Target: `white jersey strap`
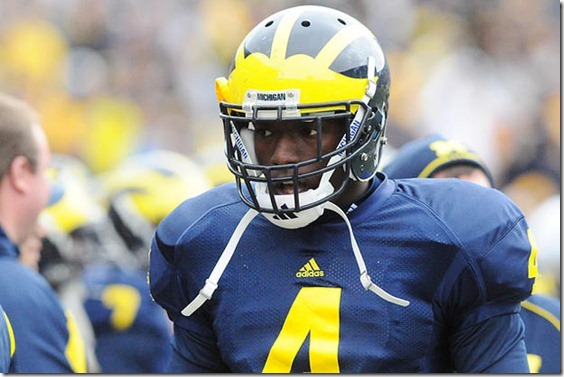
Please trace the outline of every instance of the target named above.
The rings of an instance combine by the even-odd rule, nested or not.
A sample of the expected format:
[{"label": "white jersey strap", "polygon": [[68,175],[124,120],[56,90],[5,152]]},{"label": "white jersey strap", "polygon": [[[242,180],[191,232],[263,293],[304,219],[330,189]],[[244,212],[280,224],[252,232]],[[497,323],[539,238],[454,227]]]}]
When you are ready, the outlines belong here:
[{"label": "white jersey strap", "polygon": [[343,218],[348,228],[352,247],[356,261],[360,271],[360,281],[365,290],[369,290],[373,292],[383,299],[391,303],[405,307],[409,305],[409,301],[396,297],[388,293],[377,285],[372,282],[370,276],[368,275],[366,266],[356,240],[350,223],[345,213],[338,206],[331,202],[325,203],[325,208],[337,213]]},{"label": "white jersey strap", "polygon": [[229,262],[246,228],[259,212],[253,209],[250,209],[241,220],[234,231],[227,245],[221,255],[219,259],[205,283],[204,287],[199,292],[195,299],[194,299],[180,312],[185,316],[189,316],[205,303],[205,301],[210,299],[218,285],[218,282]]},{"label": "white jersey strap", "polygon": [[[198,294],[181,312],[184,316],[190,316],[208,300],[211,298],[218,285],[218,282],[229,262],[243,234],[247,227],[258,214],[256,210],[250,209],[239,222],[228,243],[205,283],[204,287],[200,290]],[[330,202],[326,202],[324,207],[340,215],[343,219],[348,227],[351,240],[351,244],[360,273],[360,281],[364,288],[373,292],[383,299],[391,303],[405,307],[409,305],[409,301],[398,298],[388,293],[372,282],[367,272],[366,266],[355,238],[349,221],[345,213],[337,206]]]}]

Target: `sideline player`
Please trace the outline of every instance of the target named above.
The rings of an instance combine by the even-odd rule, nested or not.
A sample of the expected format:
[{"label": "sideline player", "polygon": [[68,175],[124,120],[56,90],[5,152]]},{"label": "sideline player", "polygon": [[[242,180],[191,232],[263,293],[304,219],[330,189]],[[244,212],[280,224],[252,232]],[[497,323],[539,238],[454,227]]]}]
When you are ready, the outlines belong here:
[{"label": "sideline player", "polygon": [[[456,178],[466,180],[487,187],[494,187],[493,177],[481,158],[461,142],[454,140],[448,140],[435,133],[434,135],[412,141],[399,150],[396,156],[383,170],[390,179],[407,178]],[[560,301],[556,298],[541,294],[534,294],[523,302],[520,314],[525,326],[525,342],[530,370],[534,373],[561,373]]]},{"label": "sideline player", "polygon": [[150,250],[150,292],[174,322],[173,355],[169,372],[332,372],[355,373],[382,372],[528,372],[523,323],[518,314],[520,302],[530,296],[536,276],[527,224],[521,211],[502,193],[458,180],[391,181],[377,171],[385,136],[390,80],[386,58],[374,35],[362,24],[343,12],[320,6],[299,6],[278,12],[258,24],[241,43],[227,78],[216,79],[216,89],[223,121],[228,165],[237,180],[184,202],[159,224]]}]

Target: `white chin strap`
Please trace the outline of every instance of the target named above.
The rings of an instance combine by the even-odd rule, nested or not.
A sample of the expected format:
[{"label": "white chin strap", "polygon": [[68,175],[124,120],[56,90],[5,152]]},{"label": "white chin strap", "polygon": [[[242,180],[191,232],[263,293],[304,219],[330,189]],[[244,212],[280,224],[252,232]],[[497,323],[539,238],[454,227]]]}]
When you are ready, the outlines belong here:
[{"label": "white chin strap", "polygon": [[327,202],[325,207],[330,210],[340,215],[347,225],[349,231],[352,249],[360,272],[360,281],[365,290],[370,290],[386,301],[404,307],[408,306],[410,302],[406,300],[396,297],[388,293],[372,282],[370,276],[368,275],[366,266],[356,240],[349,220],[344,212],[338,206],[331,202]]},{"label": "white chin strap", "polygon": [[[289,213],[277,214],[261,212],[263,216],[275,225],[287,229],[296,229],[304,227],[310,224],[319,218],[324,212],[326,201],[324,203],[309,209]],[[300,206],[308,205],[318,200],[325,198],[334,192],[334,188],[327,180],[323,180],[317,189],[311,189],[298,194]],[[272,203],[266,183],[260,183],[255,186],[255,191],[258,203],[262,208],[273,209]],[[291,209],[296,207],[295,198],[293,194],[285,195],[274,195],[277,207],[284,209]]]}]

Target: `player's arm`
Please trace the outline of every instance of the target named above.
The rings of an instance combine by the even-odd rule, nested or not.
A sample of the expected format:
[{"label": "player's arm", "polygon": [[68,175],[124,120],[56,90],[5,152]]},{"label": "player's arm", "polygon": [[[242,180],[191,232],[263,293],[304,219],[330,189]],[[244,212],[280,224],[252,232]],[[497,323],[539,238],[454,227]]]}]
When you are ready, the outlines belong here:
[{"label": "player's arm", "polygon": [[528,373],[529,371],[524,343],[524,325],[519,315],[520,303],[531,295],[537,274],[536,257],[536,247],[524,218],[520,216],[513,222],[500,226],[492,231],[485,229],[483,235],[468,237],[464,240],[466,248],[453,268],[459,268],[453,281],[447,282],[448,290],[448,299],[444,302],[451,331],[450,346],[454,364],[457,371],[465,373],[485,372],[508,373]]},{"label": "player's arm", "polygon": [[169,317],[174,322],[174,335],[171,342],[172,350],[171,361],[167,372],[180,373],[222,372],[229,371],[222,361],[217,345],[217,341],[210,322],[207,317],[206,310],[202,308],[189,317],[182,316],[181,312],[189,300],[185,288],[180,286],[174,259],[176,240],[172,241],[173,237],[169,237],[170,228],[163,229],[161,224],[154,236],[149,257],[149,283],[151,294],[154,300],[166,310]]},{"label": "player's arm", "polygon": [[467,373],[528,373],[529,371],[524,340],[524,326],[518,314],[507,314],[490,318],[463,331],[454,335],[450,340],[452,345],[451,350],[457,371]]}]

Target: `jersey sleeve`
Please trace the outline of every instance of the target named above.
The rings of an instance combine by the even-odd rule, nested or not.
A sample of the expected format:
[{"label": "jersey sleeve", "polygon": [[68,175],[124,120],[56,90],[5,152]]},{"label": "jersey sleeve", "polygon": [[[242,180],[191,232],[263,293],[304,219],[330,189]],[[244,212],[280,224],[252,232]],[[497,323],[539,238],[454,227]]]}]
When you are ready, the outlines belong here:
[{"label": "jersey sleeve", "polygon": [[[156,302],[167,311],[170,319],[174,321],[185,321],[185,317],[180,313],[196,296],[205,283],[227,242],[231,229],[235,229],[237,223],[245,213],[245,207],[238,197],[233,183],[231,188],[227,185],[211,190],[195,198],[188,199],[168,215],[158,226],[154,234],[149,253],[149,271],[148,276],[151,295]],[[234,203],[237,208],[233,208]]]},{"label": "jersey sleeve", "polygon": [[[461,251],[447,273],[443,286],[443,292],[439,300],[442,314],[451,334],[451,347],[455,364],[459,365],[459,372],[486,371],[497,365],[493,370],[512,372],[527,372],[528,368],[525,349],[519,345],[524,342],[524,326],[518,314],[520,310],[520,303],[531,295],[537,274],[536,255],[536,246],[523,214],[506,196],[494,190],[478,192],[479,197],[471,213],[476,214],[474,219],[466,219],[457,230],[461,245]],[[468,209],[468,204],[454,210]]]},{"label": "jersey sleeve", "polygon": [[[149,270],[148,279],[151,296],[155,302],[165,309],[170,319],[174,321],[180,313],[188,299],[179,282],[177,270],[174,264],[174,254],[175,244],[166,243],[161,239],[160,234],[161,227],[159,227],[154,235],[149,253]],[[166,229],[161,230],[166,232]]]},{"label": "jersey sleeve", "polygon": [[520,303],[526,299],[532,294],[537,273],[536,256],[536,248],[525,219],[522,217],[507,229],[498,229],[492,237],[499,237],[490,247],[487,242],[476,241],[468,246],[466,252],[460,254],[450,270],[444,286],[448,292],[443,301],[446,316],[450,325],[460,329],[467,328],[493,317],[506,314],[518,313],[520,309]]},{"label": "jersey sleeve", "polygon": [[494,245],[491,250],[485,254],[483,258],[478,258],[478,263],[484,282],[487,302],[521,302],[530,296],[534,290],[535,279],[538,275],[537,260],[537,249],[532,234],[523,216],[507,233],[503,235],[501,241]]},{"label": "jersey sleeve", "polygon": [[192,245],[191,238],[194,234],[194,216],[197,211],[193,211],[193,206],[172,213],[159,224],[152,241],[149,257],[149,285],[151,295],[156,303],[166,310],[168,317],[174,322],[174,336],[171,343],[172,347],[171,363],[168,371],[176,373],[203,372],[221,372],[227,369],[222,361],[206,304],[187,318],[181,312],[202,287],[209,271],[206,267],[199,266],[188,256],[197,254],[200,250]]},{"label": "jersey sleeve", "polygon": [[526,349],[523,337],[525,328],[522,321],[518,314],[510,314],[491,318],[455,334],[451,338],[451,352],[453,356],[455,371],[466,373],[527,373],[529,369],[526,354]]},{"label": "jersey sleeve", "polygon": [[149,279],[151,294],[155,301],[165,309],[169,317],[174,323],[174,335],[171,342],[172,348],[171,360],[167,373],[190,373],[221,372],[227,370],[221,359],[217,345],[217,341],[208,316],[205,306],[201,308],[188,317],[182,315],[181,311],[189,300],[185,291],[180,283],[180,278],[177,273],[176,268],[171,258],[174,252],[174,247],[163,243],[156,231],[150,253],[150,269]]},{"label": "jersey sleeve", "polygon": [[[217,221],[222,220],[208,215],[217,206],[226,206],[235,199],[230,197],[222,186],[223,191],[211,190],[197,197],[186,200],[161,221],[154,233],[149,254],[149,270],[148,277],[151,297],[166,310],[171,320],[178,319],[182,310],[200,290],[207,276],[196,275],[201,272],[197,263],[191,257],[198,258],[213,247],[212,243],[216,237],[216,233],[206,239],[205,245],[193,246],[191,241],[197,237],[198,232],[209,233],[209,229],[218,229]],[[203,272],[208,275],[211,270]]]}]

